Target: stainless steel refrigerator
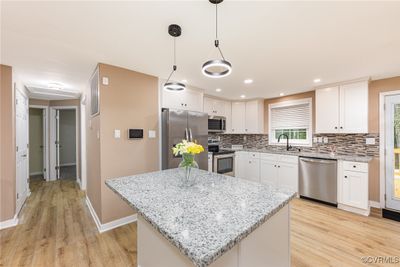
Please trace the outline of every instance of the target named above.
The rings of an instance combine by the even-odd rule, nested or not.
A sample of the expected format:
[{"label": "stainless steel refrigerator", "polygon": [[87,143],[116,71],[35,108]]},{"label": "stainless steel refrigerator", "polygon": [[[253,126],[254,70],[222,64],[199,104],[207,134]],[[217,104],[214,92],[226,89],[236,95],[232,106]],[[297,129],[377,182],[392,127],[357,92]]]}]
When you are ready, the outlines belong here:
[{"label": "stainless steel refrigerator", "polygon": [[206,113],[172,109],[162,109],[162,169],[166,169],[177,168],[182,159],[179,157],[175,157],[172,153],[172,148],[184,139],[195,142],[202,145],[206,151],[195,156],[195,159],[198,164],[200,169],[208,170],[208,157],[207,153],[208,147],[208,114]]}]

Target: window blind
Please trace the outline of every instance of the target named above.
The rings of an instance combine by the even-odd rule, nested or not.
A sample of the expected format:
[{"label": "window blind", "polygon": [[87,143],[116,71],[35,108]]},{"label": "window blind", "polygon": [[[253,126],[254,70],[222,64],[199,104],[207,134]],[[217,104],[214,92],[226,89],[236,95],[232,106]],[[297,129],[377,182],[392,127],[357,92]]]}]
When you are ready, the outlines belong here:
[{"label": "window blind", "polygon": [[270,111],[271,113],[271,130],[282,129],[310,128],[311,109],[309,103],[304,103],[300,104],[281,107],[272,107]]}]

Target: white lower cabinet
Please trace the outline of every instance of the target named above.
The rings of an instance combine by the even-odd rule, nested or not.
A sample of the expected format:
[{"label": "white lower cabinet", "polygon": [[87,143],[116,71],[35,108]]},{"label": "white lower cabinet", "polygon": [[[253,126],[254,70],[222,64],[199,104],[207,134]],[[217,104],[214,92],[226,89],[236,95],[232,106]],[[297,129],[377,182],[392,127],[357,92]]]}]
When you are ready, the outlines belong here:
[{"label": "white lower cabinet", "polygon": [[274,154],[262,153],[242,152],[236,152],[236,164],[235,168],[236,177],[259,182],[270,185],[289,189],[298,192],[298,156],[293,156]]},{"label": "white lower cabinet", "polygon": [[368,163],[364,163],[344,161],[338,161],[338,208],[349,211],[358,213],[364,215],[369,215],[368,187]]}]

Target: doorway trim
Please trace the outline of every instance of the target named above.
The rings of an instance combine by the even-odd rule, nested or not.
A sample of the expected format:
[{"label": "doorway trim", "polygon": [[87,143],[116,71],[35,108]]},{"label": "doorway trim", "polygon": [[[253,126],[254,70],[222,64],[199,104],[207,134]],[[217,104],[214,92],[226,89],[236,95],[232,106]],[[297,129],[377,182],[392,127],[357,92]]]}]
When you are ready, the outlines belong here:
[{"label": "doorway trim", "polygon": [[46,173],[45,177],[44,177],[46,181],[49,181],[50,174],[49,157],[49,106],[43,105],[29,105],[29,108],[32,108],[45,110],[45,132],[43,133],[45,136],[45,149],[46,159],[42,162],[44,162],[44,168],[46,168]]},{"label": "doorway trim", "polygon": [[51,181],[57,180],[56,177],[51,175],[54,171],[56,163],[56,160],[54,151],[56,150],[55,143],[55,135],[56,125],[55,118],[56,110],[71,110],[71,109],[75,110],[75,123],[76,127],[75,131],[76,137],[76,146],[75,150],[76,154],[76,180],[79,185],[81,177],[80,179],[78,169],[80,168],[79,155],[80,132],[79,130],[80,128],[79,121],[78,106],[50,106],[50,135],[49,133],[50,141],[50,153],[49,157],[50,165],[50,169],[49,173]]},{"label": "doorway trim", "polygon": [[386,173],[385,169],[386,165],[385,152],[386,147],[385,142],[385,133],[386,135],[385,126],[386,121],[385,116],[385,96],[400,95],[400,90],[392,90],[394,91],[382,92],[379,95],[379,149],[379,153],[380,169],[379,173],[380,189],[380,208],[386,208],[385,193],[386,195]]}]

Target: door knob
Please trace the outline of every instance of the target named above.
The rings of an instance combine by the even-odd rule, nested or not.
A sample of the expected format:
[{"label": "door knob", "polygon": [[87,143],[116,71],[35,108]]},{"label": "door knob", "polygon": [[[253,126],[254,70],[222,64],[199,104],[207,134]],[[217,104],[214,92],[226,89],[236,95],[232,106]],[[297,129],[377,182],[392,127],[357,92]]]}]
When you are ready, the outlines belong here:
[{"label": "door knob", "polygon": [[21,155],[21,157],[27,157],[27,154],[23,154],[25,155]]}]

